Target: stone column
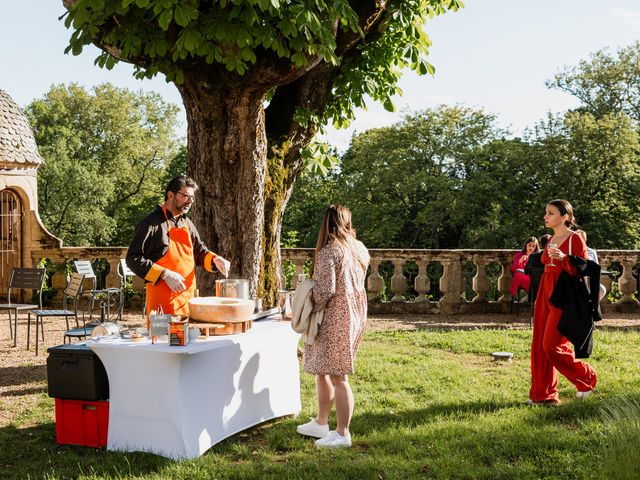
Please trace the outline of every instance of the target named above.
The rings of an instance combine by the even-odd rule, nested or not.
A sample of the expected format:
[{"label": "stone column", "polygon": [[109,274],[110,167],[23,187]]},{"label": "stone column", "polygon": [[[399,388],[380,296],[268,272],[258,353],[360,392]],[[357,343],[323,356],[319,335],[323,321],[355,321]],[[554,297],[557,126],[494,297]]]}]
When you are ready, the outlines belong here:
[{"label": "stone column", "polygon": [[427,268],[428,260],[417,260],[418,270],[418,274],[414,280],[414,287],[418,295],[415,300],[415,302],[429,302],[428,294],[430,287],[430,280],[427,274]]},{"label": "stone column", "polygon": [[65,270],[61,270],[57,268],[62,265],[66,261],[63,259],[55,259],[52,261],[56,262],[56,270],[51,277],[51,287],[56,290],[62,291],[66,288],[68,281],[67,274]]},{"label": "stone column", "polygon": [[394,266],[394,273],[391,279],[391,289],[395,294],[390,301],[395,302],[406,302],[406,299],[403,294],[404,294],[407,288],[407,282],[404,276],[403,271],[403,267],[405,263],[405,260],[399,259],[393,259],[392,262]]},{"label": "stone column", "polygon": [[121,288],[121,280],[118,271],[120,260],[119,258],[107,258],[108,263],[110,268],[108,273],[106,277],[106,288]]},{"label": "stone column", "polygon": [[473,280],[473,288],[477,295],[473,298],[472,302],[477,303],[484,303],[488,302],[486,295],[490,288],[489,278],[487,277],[486,268],[489,263],[487,259],[475,257],[474,256],[474,262],[477,268],[477,272]]},{"label": "stone column", "polygon": [[369,298],[375,298],[379,296],[383,288],[383,279],[379,272],[380,260],[372,259],[370,261],[370,272],[369,276],[367,280],[367,286],[368,294]]},{"label": "stone column", "polygon": [[459,259],[446,259],[442,261],[443,269],[443,275],[440,279],[440,289],[443,293],[443,297],[439,300],[440,313],[449,314],[458,312],[460,308],[462,287],[461,282],[461,264]]},{"label": "stone column", "polygon": [[292,280],[292,289],[295,290],[298,284],[298,280],[299,276],[300,275],[304,273],[304,267],[305,259],[294,259],[293,261],[296,269],[294,277]]},{"label": "stone column", "polygon": [[[600,282],[606,289],[607,293],[600,301],[601,304],[609,304],[611,303],[607,295],[611,292],[612,284],[612,278],[609,276],[600,276]],[[610,262],[606,259],[600,258],[600,263],[602,270],[609,270]]]},{"label": "stone column", "polygon": [[142,296],[145,290],[145,283],[144,279],[141,278],[136,275],[134,275],[132,279],[132,285],[135,290]]},{"label": "stone column", "polygon": [[623,265],[623,271],[621,276],[618,280],[618,285],[619,289],[622,294],[622,298],[620,299],[620,303],[637,303],[637,301],[633,299],[632,295],[636,290],[637,285],[635,277],[632,274],[632,270],[634,263],[633,261],[626,259],[622,259],[620,263]]},{"label": "stone column", "polygon": [[510,267],[512,262],[508,260],[504,260],[499,262],[502,268],[501,275],[498,280],[498,289],[501,294],[498,300],[499,303],[510,303],[512,297],[510,292],[512,277]]}]

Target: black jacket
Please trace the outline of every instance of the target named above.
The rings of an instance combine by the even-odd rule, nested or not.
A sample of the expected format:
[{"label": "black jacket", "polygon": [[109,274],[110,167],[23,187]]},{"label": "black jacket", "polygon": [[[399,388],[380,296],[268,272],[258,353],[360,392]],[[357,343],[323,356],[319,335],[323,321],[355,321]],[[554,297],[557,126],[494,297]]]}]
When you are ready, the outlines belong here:
[{"label": "black jacket", "polygon": [[530,254],[526,265],[524,269],[525,274],[529,275],[530,281],[530,286],[529,297],[533,303],[536,301],[540,283],[544,270],[544,265],[541,260],[542,255],[542,251]]},{"label": "black jacket", "polygon": [[[549,300],[556,307],[562,310],[562,315],[558,325],[558,330],[574,345],[576,358],[588,358],[592,352],[594,321],[602,320],[602,315],[599,302],[600,266],[593,261],[574,256],[568,256],[569,262],[576,268],[577,276],[572,275],[565,271],[561,273],[557,281],[553,292]],[[583,277],[588,277],[585,284]]]},{"label": "black jacket", "polygon": [[157,205],[155,209],[138,223],[127,253],[126,262],[130,269],[138,276],[153,284],[157,283],[160,279],[160,275],[164,269],[155,263],[165,255],[169,247],[169,233],[168,220],[175,227],[181,228],[186,224],[189,228],[196,266],[203,266],[207,271],[214,271],[215,268],[210,258],[215,256],[201,239],[197,229],[190,219],[184,215],[174,218],[169,210],[165,214],[161,205]]},{"label": "black jacket", "polygon": [[541,260],[542,256],[542,251],[534,253],[529,255],[527,263],[524,269],[525,273],[529,275],[532,268],[544,268],[544,265]]}]

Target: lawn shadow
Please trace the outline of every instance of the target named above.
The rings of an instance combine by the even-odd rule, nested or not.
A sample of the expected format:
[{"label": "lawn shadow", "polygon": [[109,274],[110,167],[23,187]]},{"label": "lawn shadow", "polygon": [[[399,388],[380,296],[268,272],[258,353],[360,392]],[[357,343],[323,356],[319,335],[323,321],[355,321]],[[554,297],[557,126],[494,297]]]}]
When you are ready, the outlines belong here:
[{"label": "lawn shadow", "polygon": [[504,410],[520,407],[524,409],[529,408],[536,413],[533,421],[537,423],[541,421],[539,417],[570,422],[574,420],[600,416],[601,402],[584,402],[572,401],[556,406],[540,406],[530,407],[524,402],[500,402],[484,400],[479,401],[442,403],[434,404],[424,408],[387,413],[383,412],[371,412],[354,415],[352,423],[353,430],[364,435],[373,431],[381,431],[393,429],[400,427],[412,427],[428,423],[438,417],[446,417],[459,416],[461,420],[473,415],[491,413],[497,413]]},{"label": "lawn shadow", "polygon": [[33,365],[29,366],[4,367],[0,368],[0,387],[15,386],[43,381],[46,381],[47,377],[47,369],[46,365]]},{"label": "lawn shadow", "polygon": [[11,389],[6,390],[0,393],[0,397],[11,397],[29,395],[36,394],[47,393],[47,386],[41,386],[39,387],[32,387],[30,388],[26,387]]},{"label": "lawn shadow", "polygon": [[166,466],[174,464],[172,460],[151,454],[139,452],[131,453],[109,452],[104,448],[100,449],[71,445],[59,445],[55,443],[56,434],[55,423],[44,423],[32,427],[18,428],[14,425],[0,428],[0,478],[7,479],[42,478],[50,475],[55,471],[76,472],[73,476],[65,476],[65,478],[78,478],[82,476],[109,477],[119,478],[130,476],[134,477],[157,473]]}]

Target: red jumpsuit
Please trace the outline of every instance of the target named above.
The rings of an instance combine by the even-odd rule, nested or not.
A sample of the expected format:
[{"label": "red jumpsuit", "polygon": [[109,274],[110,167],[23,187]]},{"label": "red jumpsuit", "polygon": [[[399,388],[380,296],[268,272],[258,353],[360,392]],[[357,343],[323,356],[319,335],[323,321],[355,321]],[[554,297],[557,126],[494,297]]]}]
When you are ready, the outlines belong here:
[{"label": "red jumpsuit", "polygon": [[[551,261],[546,248],[541,259],[545,267],[535,304],[533,334],[531,350],[531,363],[532,383],[529,397],[533,402],[558,401],[558,393],[557,388],[559,372],[575,385],[579,392],[591,391],[596,385],[596,374],[593,368],[586,363],[575,359],[571,343],[558,331],[557,326],[563,311],[552,305],[549,301],[557,280],[563,269],[575,275],[575,269],[565,256],[562,261],[554,259],[555,266],[548,265]],[[580,235],[574,233],[558,247],[564,254],[569,254],[570,250],[569,245],[571,241],[571,255],[587,258],[586,244]]]},{"label": "red jumpsuit", "polygon": [[529,275],[523,272],[528,260],[528,255],[522,252],[517,252],[511,266],[511,270],[514,274],[512,279],[511,290],[511,295],[515,298],[518,294],[518,290],[523,288],[528,294],[530,285],[530,279]]}]

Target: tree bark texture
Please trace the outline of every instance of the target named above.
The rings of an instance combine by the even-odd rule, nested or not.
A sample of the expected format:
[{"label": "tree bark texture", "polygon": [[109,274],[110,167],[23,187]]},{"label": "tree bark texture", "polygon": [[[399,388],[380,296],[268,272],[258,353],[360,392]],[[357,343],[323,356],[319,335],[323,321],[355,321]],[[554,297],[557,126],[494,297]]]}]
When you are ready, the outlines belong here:
[{"label": "tree bark texture", "polygon": [[[188,143],[189,165],[187,174],[195,179],[199,186],[193,210],[193,220],[202,238],[213,251],[231,262],[229,277],[249,279],[251,286],[251,295],[255,298],[260,270],[264,207],[263,199],[266,169],[266,141],[264,124],[263,93],[247,88],[239,89],[217,86],[186,78],[184,83],[178,87],[184,102],[188,124]],[[214,276],[199,270],[197,281],[201,297],[214,295]]]}]

